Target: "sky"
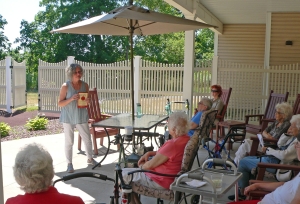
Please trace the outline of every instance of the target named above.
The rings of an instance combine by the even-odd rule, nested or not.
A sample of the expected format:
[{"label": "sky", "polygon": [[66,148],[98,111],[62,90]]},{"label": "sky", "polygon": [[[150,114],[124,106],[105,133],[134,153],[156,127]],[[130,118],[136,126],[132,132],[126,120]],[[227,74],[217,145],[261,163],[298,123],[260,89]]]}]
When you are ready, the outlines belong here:
[{"label": "sky", "polygon": [[25,21],[32,22],[34,19],[34,17],[38,12],[39,11],[44,9],[38,5],[40,0],[0,0],[0,15],[1,13],[3,19],[6,19],[7,23],[9,23],[4,26],[4,35],[8,37],[9,41],[12,43],[12,47],[14,48],[18,45],[17,44],[13,44],[14,40],[18,37],[20,37],[20,28],[22,19],[27,20]]}]

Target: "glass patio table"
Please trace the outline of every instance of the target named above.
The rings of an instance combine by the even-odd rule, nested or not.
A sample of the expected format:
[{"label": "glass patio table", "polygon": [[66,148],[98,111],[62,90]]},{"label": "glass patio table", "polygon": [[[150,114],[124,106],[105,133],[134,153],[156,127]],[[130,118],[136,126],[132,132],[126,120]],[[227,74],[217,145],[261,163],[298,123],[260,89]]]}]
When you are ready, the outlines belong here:
[{"label": "glass patio table", "polygon": [[[106,128],[110,128],[125,129],[125,127],[130,126],[135,130],[144,130],[148,131],[154,127],[156,128],[157,125],[163,121],[167,120],[169,116],[167,115],[158,115],[144,114],[139,116],[135,116],[135,120],[132,120],[132,115],[129,113],[124,113],[122,114],[116,115],[99,122],[93,124],[94,127],[101,127],[105,129],[106,131]],[[124,138],[121,139],[120,155],[124,154],[124,150],[123,145]],[[99,163],[95,165],[92,169],[100,165],[107,155],[109,151],[107,151],[107,152],[103,159]],[[110,139],[108,134],[108,141],[109,145],[108,148],[109,150],[110,143]],[[119,163],[121,159],[120,160],[121,155],[119,158]],[[154,133],[157,130],[155,129]]]}]

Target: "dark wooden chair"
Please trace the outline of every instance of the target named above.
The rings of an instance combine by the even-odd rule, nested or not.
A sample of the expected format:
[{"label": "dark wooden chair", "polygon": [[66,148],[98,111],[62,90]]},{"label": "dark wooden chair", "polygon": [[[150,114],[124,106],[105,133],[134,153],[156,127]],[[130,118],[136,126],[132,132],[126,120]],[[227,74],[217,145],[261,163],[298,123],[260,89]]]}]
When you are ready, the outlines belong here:
[{"label": "dark wooden chair", "polygon": [[293,108],[293,115],[300,114],[300,94],[297,94],[297,95]]},{"label": "dark wooden chair", "polygon": [[[267,181],[263,181],[265,174],[267,168],[276,169],[288,170],[292,170],[293,172],[293,176],[296,176],[300,171],[300,166],[294,165],[275,164],[265,163],[258,163],[258,171],[257,175],[256,180],[250,180],[250,184],[261,182],[269,182]],[[261,199],[267,194],[271,192],[267,191],[264,191],[260,189],[260,190],[251,191],[247,199],[250,200],[257,199]]]},{"label": "dark wooden chair", "polygon": [[[228,105],[232,90],[231,86],[229,89],[222,89],[221,101],[222,100],[224,104],[223,110],[222,108],[221,114],[219,114],[215,117],[220,121],[218,122],[224,121],[224,119],[227,109]],[[211,130],[210,136],[212,140],[213,138],[213,130],[216,130],[216,126],[214,125]],[[220,128],[220,134],[218,135],[222,136],[225,135],[224,132],[224,128]]]},{"label": "dark wooden chair", "polygon": [[[96,88],[91,89],[93,90],[89,90],[89,93],[90,103],[87,109],[88,110],[89,120],[90,132],[92,135],[93,146],[95,155],[98,155],[98,151],[96,139],[100,137],[100,145],[103,146],[103,138],[108,136],[113,136],[117,134],[119,134],[119,129],[110,128],[92,127],[92,124],[108,118],[112,116],[107,114],[102,114],[101,112]],[[79,135],[78,140],[78,150],[81,150],[81,138]],[[110,142],[109,145],[110,147]],[[109,146],[108,149],[109,151]]]},{"label": "dark wooden chair", "polygon": [[[286,92],[286,94],[277,94],[273,93],[273,90],[271,90],[267,104],[264,114],[248,115],[245,116],[246,130],[246,132],[253,134],[256,134],[261,132],[267,127],[269,122],[271,122],[275,120],[275,112],[276,112],[275,108],[276,104],[283,102],[287,102],[289,92]],[[257,125],[253,124],[249,124],[249,119],[252,117],[257,117],[259,121],[259,124]]]},{"label": "dark wooden chair", "polygon": [[[253,156],[257,155],[257,151],[259,143],[257,136],[253,136],[249,138],[253,141],[252,144],[251,149],[249,153],[249,156]],[[293,115],[300,114],[300,94],[297,94],[297,96],[295,102],[293,106]],[[270,139],[266,139],[265,137],[264,141],[267,142],[277,144],[278,139],[272,138]],[[262,122],[266,122],[268,123],[272,120],[266,120]]]}]

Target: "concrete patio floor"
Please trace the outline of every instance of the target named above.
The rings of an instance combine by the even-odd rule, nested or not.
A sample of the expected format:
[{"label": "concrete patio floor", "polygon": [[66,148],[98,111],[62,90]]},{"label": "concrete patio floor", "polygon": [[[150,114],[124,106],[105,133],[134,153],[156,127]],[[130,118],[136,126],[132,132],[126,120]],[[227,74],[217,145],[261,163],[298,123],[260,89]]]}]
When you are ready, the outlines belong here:
[{"label": "concrete patio floor", "polygon": [[[55,170],[55,180],[69,174],[66,173],[67,165],[64,152],[64,134],[57,134],[55,135],[42,136],[10,141],[0,143],[2,147],[2,163],[3,173],[4,195],[5,202],[8,198],[24,193],[19,189],[19,185],[15,181],[12,169],[15,157],[20,148],[26,144],[33,143],[33,142],[41,144],[49,151],[52,157]],[[55,185],[58,190],[63,193],[79,196],[87,203],[110,203],[110,198],[113,194],[113,182],[100,180],[92,178],[78,178],[64,182],[59,182]],[[81,152],[77,150],[77,132],[74,139],[73,156],[73,165],[75,169],[75,172],[95,172],[106,175],[111,178],[115,177],[114,171],[115,165],[118,159],[118,153],[115,144],[111,146],[112,151],[103,162],[101,167],[98,167],[92,170],[92,166],[88,166],[86,162],[87,159],[84,153],[84,145],[82,145],[82,151]],[[148,197],[142,196],[140,201],[144,204],[151,204],[156,203],[156,199]],[[208,156],[207,151],[201,148],[198,152],[201,163]],[[226,197],[234,193],[232,188],[227,194],[218,201],[218,203],[226,203],[230,201]],[[158,127],[157,131],[163,134],[164,130],[163,127]],[[99,162],[103,156],[99,156],[94,159]],[[236,150],[239,144],[234,144],[233,150]],[[194,162],[193,168],[198,167],[197,162]],[[233,157],[235,152],[230,152]],[[98,146],[99,149],[106,148]],[[165,203],[169,203],[169,201],[165,201]],[[106,139],[103,143],[106,144]]]}]

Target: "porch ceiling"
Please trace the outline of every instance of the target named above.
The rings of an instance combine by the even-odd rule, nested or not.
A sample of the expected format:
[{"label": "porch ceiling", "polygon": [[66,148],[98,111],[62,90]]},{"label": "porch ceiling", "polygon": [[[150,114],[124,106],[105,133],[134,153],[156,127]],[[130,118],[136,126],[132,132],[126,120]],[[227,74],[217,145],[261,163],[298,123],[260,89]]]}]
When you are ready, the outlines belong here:
[{"label": "porch ceiling", "polygon": [[300,0],[187,0],[190,1],[197,1],[201,4],[207,9],[215,16],[224,24],[266,24],[266,12],[300,12]]}]

